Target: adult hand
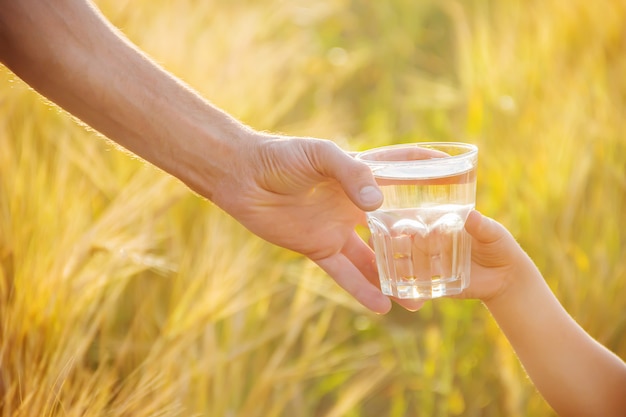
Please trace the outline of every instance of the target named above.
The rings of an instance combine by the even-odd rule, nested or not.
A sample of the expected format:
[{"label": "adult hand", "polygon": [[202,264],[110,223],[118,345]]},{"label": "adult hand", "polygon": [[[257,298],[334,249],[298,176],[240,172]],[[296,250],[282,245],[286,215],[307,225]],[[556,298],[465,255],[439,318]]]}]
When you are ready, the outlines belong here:
[{"label": "adult hand", "polygon": [[0,61],[39,92],[96,130],[130,151],[178,178],[194,190],[214,202],[256,234],[270,242],[301,253],[313,260],[360,302],[374,311],[383,313],[389,310],[391,303],[375,285],[378,280],[372,251],[354,231],[355,224],[365,221],[363,211],[376,208],[383,201],[369,169],[328,141],[303,138],[283,138],[254,132],[215,106],[151,60],[110,25],[92,3],[86,0],[60,0],[53,2],[22,0],[5,2],[0,18]]},{"label": "adult hand", "polygon": [[[212,200],[255,234],[274,244],[299,252],[312,260],[331,276],[337,283],[366,307],[378,313],[386,313],[391,307],[390,300],[379,291],[374,252],[354,231],[357,224],[365,224],[365,211],[379,207],[383,198],[368,167],[343,151],[333,142],[308,138],[290,138],[262,135],[248,142],[255,145],[243,149],[236,168],[232,169],[233,174],[213,188]],[[402,302],[405,308],[416,310],[422,303]]]}]

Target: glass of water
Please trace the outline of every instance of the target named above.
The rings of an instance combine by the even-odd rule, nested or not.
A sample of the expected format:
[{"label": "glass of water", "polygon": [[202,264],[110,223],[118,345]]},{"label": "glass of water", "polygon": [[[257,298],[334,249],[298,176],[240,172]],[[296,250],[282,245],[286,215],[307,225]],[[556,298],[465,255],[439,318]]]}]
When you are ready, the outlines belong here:
[{"label": "glass of water", "polygon": [[470,144],[451,142],[429,142],[387,146],[364,151],[356,156],[370,167],[384,196],[384,202],[380,208],[368,213],[368,223],[375,252],[382,290],[384,294],[403,299],[428,299],[461,293],[469,284],[471,257],[471,239],[463,227],[468,215],[475,205],[476,183],[477,147]]}]

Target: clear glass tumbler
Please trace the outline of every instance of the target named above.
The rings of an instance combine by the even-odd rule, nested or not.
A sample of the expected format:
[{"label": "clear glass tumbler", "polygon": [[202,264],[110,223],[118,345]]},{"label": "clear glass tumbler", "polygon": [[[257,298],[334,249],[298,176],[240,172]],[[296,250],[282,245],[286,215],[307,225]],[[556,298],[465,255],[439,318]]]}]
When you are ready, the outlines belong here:
[{"label": "clear glass tumbler", "polygon": [[476,183],[476,170],[478,149],[475,145],[453,142],[430,142],[387,146],[364,151],[356,156],[370,167],[384,195],[384,202],[380,208],[368,213],[368,223],[374,248],[383,293],[403,299],[428,299],[461,293],[469,284],[471,257],[471,240],[464,227],[468,215],[475,205]]}]

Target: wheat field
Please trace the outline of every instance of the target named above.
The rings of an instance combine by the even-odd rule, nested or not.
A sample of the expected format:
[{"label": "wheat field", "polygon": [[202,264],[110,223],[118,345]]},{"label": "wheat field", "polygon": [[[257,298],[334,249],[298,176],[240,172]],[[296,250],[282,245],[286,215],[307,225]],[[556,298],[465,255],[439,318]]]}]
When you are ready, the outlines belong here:
[{"label": "wheat field", "polygon": [[[0,415],[4,417],[181,416],[258,417],[554,416],[525,375],[510,346],[480,302],[441,299],[412,314],[396,307],[387,316],[377,316],[362,308],[308,260],[259,240],[213,206],[164,173],[129,155],[38,96],[2,66],[0,78]],[[97,0],[103,13],[150,56],[219,106],[255,129],[332,139],[349,151],[406,141],[449,140],[473,142],[480,147],[477,208],[505,224],[532,257],[563,304],[590,334],[626,359],[626,5],[625,1],[541,0],[486,1],[248,0],[214,1],[186,0]]]}]

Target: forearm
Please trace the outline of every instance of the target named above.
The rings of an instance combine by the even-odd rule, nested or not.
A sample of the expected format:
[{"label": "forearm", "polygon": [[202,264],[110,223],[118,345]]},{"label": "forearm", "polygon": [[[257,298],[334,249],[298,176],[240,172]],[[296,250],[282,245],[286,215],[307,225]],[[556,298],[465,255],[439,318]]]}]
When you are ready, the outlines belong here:
[{"label": "forearm", "polygon": [[213,189],[225,175],[223,161],[234,160],[233,156],[244,146],[249,146],[249,130],[215,107],[156,65],[109,25],[89,3],[75,0],[58,0],[51,2],[40,0],[0,1],[0,59],[17,75],[42,94],[92,127],[129,150],[181,179],[191,187],[208,197],[213,193]]},{"label": "forearm", "polygon": [[613,416],[622,415],[626,409],[626,367],[622,360],[591,338],[569,315],[555,297],[529,258],[518,272],[517,285],[505,294],[485,303],[491,313],[510,342],[528,374],[542,395],[561,416],[588,416],[592,415]]}]

